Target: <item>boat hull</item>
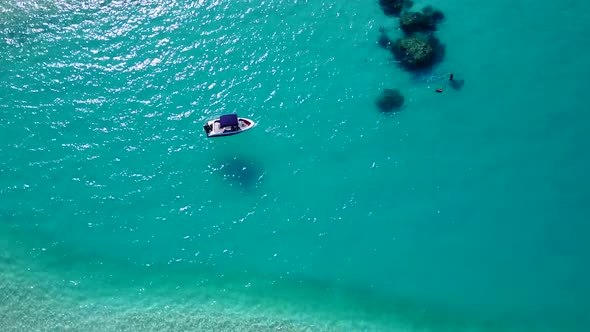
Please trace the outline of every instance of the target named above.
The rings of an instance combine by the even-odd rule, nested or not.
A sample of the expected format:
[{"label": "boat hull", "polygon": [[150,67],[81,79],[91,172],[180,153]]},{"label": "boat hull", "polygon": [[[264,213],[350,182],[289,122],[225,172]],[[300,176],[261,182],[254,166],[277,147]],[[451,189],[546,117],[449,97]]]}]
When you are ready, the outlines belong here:
[{"label": "boat hull", "polygon": [[221,127],[219,119],[210,120],[204,125],[204,129],[208,137],[215,137],[230,136],[242,133],[254,127],[256,124],[254,121],[246,118],[238,118],[238,126],[226,127]]}]

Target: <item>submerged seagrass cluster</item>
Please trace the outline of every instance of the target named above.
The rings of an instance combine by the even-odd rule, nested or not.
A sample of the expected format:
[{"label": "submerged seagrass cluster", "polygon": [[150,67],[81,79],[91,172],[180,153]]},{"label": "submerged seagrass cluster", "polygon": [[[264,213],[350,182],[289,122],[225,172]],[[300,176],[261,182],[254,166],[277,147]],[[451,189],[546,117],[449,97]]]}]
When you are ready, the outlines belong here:
[{"label": "submerged seagrass cluster", "polygon": [[[395,40],[391,40],[384,28],[379,28],[379,37],[377,43],[382,47],[389,50],[402,68],[409,71],[413,71],[429,69],[444,57],[444,47],[434,33],[437,29],[437,25],[444,19],[444,14],[431,6],[426,6],[420,11],[412,11],[413,2],[409,0],[379,0],[379,4],[385,15],[399,18],[399,28],[403,32],[403,36]],[[400,110],[403,104],[403,98],[398,90],[386,89],[378,96],[376,103],[381,112],[394,112]]]}]

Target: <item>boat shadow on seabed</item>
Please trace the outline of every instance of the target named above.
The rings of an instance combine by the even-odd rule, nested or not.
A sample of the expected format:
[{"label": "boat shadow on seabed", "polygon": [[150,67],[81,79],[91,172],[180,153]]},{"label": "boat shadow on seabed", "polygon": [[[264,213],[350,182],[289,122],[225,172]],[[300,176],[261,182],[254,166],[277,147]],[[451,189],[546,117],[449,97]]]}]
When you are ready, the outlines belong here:
[{"label": "boat shadow on seabed", "polygon": [[239,156],[237,156],[232,158],[224,159],[221,164],[217,169],[219,175],[221,175],[224,181],[229,181],[232,186],[236,186],[248,190],[250,190],[258,188],[264,175],[264,172],[260,165],[255,162]]}]

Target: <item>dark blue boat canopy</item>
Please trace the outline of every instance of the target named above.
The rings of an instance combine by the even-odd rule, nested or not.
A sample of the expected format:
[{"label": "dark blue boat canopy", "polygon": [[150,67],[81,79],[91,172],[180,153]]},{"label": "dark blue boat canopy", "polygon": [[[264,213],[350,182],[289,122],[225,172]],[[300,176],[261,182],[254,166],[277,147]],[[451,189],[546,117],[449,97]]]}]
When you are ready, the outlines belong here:
[{"label": "dark blue boat canopy", "polygon": [[227,115],[222,115],[220,118],[220,125],[221,127],[232,126],[237,126],[239,125],[238,121],[238,117],[237,114],[229,114]]}]

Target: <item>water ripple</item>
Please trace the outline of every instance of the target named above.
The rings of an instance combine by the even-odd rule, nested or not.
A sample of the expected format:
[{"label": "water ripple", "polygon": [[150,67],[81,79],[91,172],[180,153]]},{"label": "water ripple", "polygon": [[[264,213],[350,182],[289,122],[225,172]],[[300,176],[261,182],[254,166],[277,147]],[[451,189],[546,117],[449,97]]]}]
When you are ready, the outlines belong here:
[{"label": "water ripple", "polygon": [[[358,281],[387,289],[405,258],[394,254],[414,250],[415,243],[390,240],[413,231],[420,220],[436,218],[444,228],[448,220],[437,214],[440,194],[419,189],[428,186],[420,181],[440,181],[428,167],[405,160],[419,137],[407,122],[381,118],[373,106],[374,93],[387,84],[401,84],[387,58],[375,45],[377,2],[372,3],[374,11],[357,11],[361,4],[274,0],[261,2],[220,0],[216,1],[12,1],[0,3],[0,63],[0,199],[8,227],[24,233],[36,255],[55,255],[63,260],[78,258],[160,269],[166,275],[173,266],[191,266],[187,270],[214,278],[228,271],[243,270],[269,275],[273,282],[292,277]],[[201,126],[206,119],[234,110],[260,123],[257,128],[246,134],[221,140],[206,140]],[[418,208],[405,210],[409,216],[397,216],[409,197],[421,202]],[[423,264],[413,270],[415,276],[423,276]],[[434,116],[419,121],[437,122]],[[429,255],[416,250],[426,261]],[[422,172],[409,172],[413,166]]]}]

